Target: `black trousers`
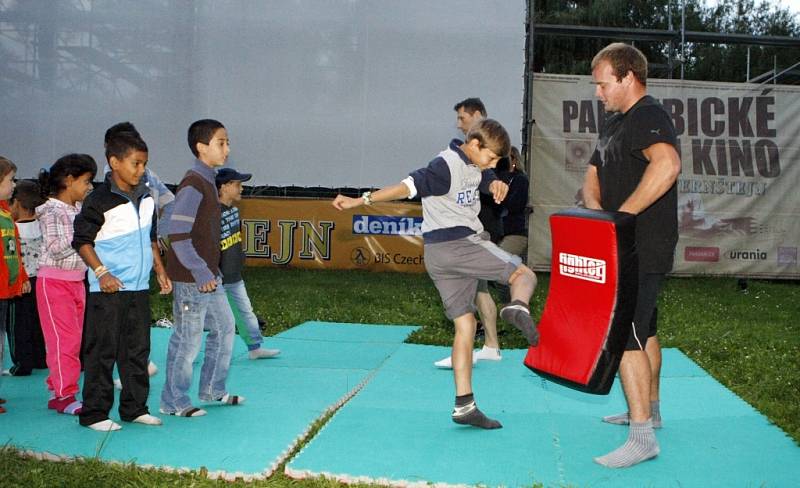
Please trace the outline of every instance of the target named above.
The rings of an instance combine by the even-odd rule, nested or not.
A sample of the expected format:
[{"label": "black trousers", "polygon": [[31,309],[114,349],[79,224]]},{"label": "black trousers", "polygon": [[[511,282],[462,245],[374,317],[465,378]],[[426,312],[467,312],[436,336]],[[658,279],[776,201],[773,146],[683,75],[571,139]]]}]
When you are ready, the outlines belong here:
[{"label": "black trousers", "polygon": [[149,377],[147,369],[150,352],[150,329],[151,319],[149,291],[122,291],[115,293],[92,292],[88,294],[83,338],[85,359],[84,366],[83,406],[80,416],[80,424],[87,426],[107,419],[114,401],[113,368],[116,362],[122,385],[119,404],[120,420],[129,421],[148,413]]},{"label": "black trousers", "polygon": [[13,365],[9,368],[12,376],[27,376],[31,374],[33,369],[47,369],[45,345],[40,325],[35,293],[36,277],[30,277],[32,291],[19,297],[14,298],[9,301],[7,332],[10,349],[10,355]]}]

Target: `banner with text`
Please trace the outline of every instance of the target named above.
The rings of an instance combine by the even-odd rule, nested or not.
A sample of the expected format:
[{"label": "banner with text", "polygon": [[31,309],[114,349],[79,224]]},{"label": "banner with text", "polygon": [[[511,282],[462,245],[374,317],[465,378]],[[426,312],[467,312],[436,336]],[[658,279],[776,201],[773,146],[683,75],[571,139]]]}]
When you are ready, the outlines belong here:
[{"label": "banner with text", "polygon": [[247,266],[284,266],[317,269],[360,269],[377,271],[425,272],[421,232],[421,205],[412,203],[381,203],[346,211],[339,211],[333,208],[330,200],[263,198],[246,198],[239,204]]},{"label": "banner with text", "polygon": [[[798,252],[800,237],[800,86],[766,85],[648,79],[648,92],[663,104],[674,122],[679,140],[682,168],[678,183],[678,211],[680,239],[677,247],[673,275],[732,275],[746,277],[799,278]],[[531,133],[532,161],[531,198],[534,208],[530,223],[529,263],[536,269],[549,269],[551,248],[548,221],[552,213],[578,204],[586,167],[605,117],[602,104],[593,96],[595,88],[589,76],[536,74],[533,87],[533,121]]]}]

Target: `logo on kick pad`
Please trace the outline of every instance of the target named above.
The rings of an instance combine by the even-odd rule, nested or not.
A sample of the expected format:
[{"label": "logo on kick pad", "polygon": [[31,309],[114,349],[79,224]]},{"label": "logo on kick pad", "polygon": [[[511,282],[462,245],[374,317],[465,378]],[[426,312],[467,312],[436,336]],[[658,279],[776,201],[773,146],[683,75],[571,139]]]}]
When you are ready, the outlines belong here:
[{"label": "logo on kick pad", "polygon": [[607,269],[605,260],[597,259],[565,253],[559,253],[559,271],[561,275],[602,284],[606,282],[606,273]]}]

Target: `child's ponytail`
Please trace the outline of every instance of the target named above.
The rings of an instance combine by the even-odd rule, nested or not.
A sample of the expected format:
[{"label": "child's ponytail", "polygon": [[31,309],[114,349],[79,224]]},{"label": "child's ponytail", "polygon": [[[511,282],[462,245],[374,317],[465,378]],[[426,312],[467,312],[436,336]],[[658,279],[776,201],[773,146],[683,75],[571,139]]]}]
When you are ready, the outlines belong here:
[{"label": "child's ponytail", "polygon": [[69,175],[75,178],[90,172],[92,180],[97,172],[97,166],[93,158],[87,154],[77,154],[73,153],[61,157],[53,164],[49,170],[42,169],[39,174],[39,183],[44,197],[57,195],[66,188],[66,179]]},{"label": "child's ponytail", "polygon": [[50,196],[50,175],[47,169],[43,168],[39,171],[37,178],[38,183],[41,196],[46,199]]}]

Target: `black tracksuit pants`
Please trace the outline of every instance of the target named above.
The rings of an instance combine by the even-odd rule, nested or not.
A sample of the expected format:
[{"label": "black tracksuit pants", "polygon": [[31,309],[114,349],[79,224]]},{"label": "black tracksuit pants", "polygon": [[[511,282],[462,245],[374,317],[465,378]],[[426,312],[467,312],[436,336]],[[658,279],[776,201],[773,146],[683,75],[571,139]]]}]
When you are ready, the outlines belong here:
[{"label": "black tracksuit pants", "polygon": [[36,277],[29,277],[33,291],[9,300],[10,305],[8,310],[7,331],[11,359],[13,364],[10,368],[10,374],[14,376],[27,376],[31,374],[33,369],[47,369],[45,346],[38,313],[35,290],[36,282]]},{"label": "black tracksuit pants", "polygon": [[149,386],[148,366],[150,351],[150,329],[151,319],[149,291],[139,291],[121,291],[114,293],[92,292],[88,294],[86,320],[84,325],[83,348],[85,356],[84,369],[83,406],[80,416],[80,424],[87,426],[107,419],[114,402],[113,367],[116,362],[122,385],[119,404],[120,420],[129,421],[149,412],[147,405]]}]

